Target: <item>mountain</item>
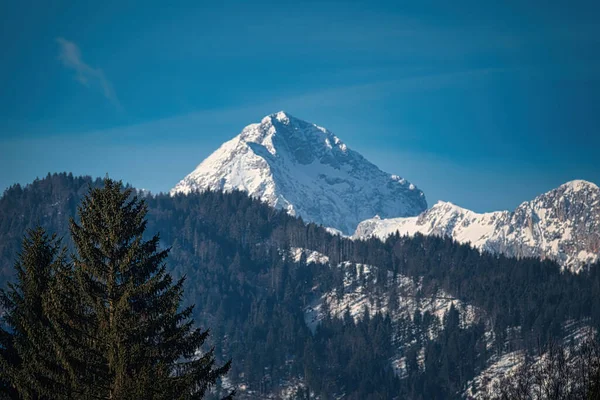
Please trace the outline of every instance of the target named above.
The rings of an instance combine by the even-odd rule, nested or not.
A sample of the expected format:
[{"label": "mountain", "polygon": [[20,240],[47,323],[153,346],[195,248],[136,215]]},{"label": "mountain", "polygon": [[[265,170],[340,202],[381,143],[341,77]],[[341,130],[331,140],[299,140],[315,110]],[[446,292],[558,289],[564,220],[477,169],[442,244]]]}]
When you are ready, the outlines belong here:
[{"label": "mountain", "polygon": [[[485,253],[441,236],[390,237],[386,240],[352,240],[304,222],[240,192],[205,191],[184,196],[154,195],[138,191],[148,206],[147,234],[160,233],[160,247],[171,249],[166,267],[175,277],[186,276],[184,298],[185,304],[195,304],[194,318],[202,328],[209,327],[218,363],[233,359],[232,368],[222,387],[237,389],[236,399],[342,398],[347,399],[459,399],[480,390],[484,382],[497,376],[515,352],[539,355],[539,345],[549,339],[561,339],[573,333],[572,327],[600,329],[600,263],[579,274],[562,271],[554,261],[530,258],[516,259]],[[102,180],[63,174],[48,175],[25,186],[13,185],[0,198],[0,288],[14,277],[14,264],[26,230],[40,225],[61,238],[70,250],[69,219],[76,216],[76,207],[90,187],[102,186]],[[207,399],[216,398],[217,392],[207,395]]]},{"label": "mountain", "polygon": [[469,243],[478,249],[515,257],[532,257],[549,258],[555,260],[562,266],[576,272],[585,266],[598,260],[600,253],[600,188],[595,184],[581,180],[576,180],[564,184],[559,187],[520,205],[513,212],[503,211],[487,213],[476,213],[447,202],[439,202],[417,217],[385,219],[377,217],[361,222],[354,233],[354,238],[377,237],[384,238],[398,231],[401,235],[413,235],[417,233],[450,237],[462,243]]},{"label": "mountain", "polygon": [[336,136],[326,129],[296,118],[282,111],[265,117],[261,122],[249,125],[238,135],[225,143],[171,190],[171,195],[209,190],[230,191],[234,189],[241,190],[273,207],[287,210],[289,214],[351,234],[359,222],[376,215],[384,217],[408,217],[417,215],[427,208],[424,194],[414,185],[399,176],[385,173],[358,153],[350,149]]}]

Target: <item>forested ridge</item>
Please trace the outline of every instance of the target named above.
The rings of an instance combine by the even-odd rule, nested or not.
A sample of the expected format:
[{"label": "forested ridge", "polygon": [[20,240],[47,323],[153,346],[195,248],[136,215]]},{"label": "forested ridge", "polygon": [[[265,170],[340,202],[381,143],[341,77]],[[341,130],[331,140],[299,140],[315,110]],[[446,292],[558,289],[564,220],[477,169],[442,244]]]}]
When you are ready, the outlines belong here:
[{"label": "forested ridge", "polygon": [[[484,367],[490,356],[501,352],[509,345],[534,351],[540,342],[562,337],[565,321],[584,320],[593,327],[600,327],[600,273],[597,265],[578,275],[562,272],[554,262],[485,254],[447,239],[419,236],[412,238],[393,236],[382,242],[377,239],[355,242],[330,234],[324,229],[273,209],[240,193],[203,192],[186,196],[150,195],[145,197],[148,206],[147,231],[160,234],[159,248],[171,248],[167,269],[176,277],[186,276],[185,304],[195,304],[194,317],[200,326],[210,326],[218,361],[233,360],[229,377],[234,384],[243,383],[258,397],[286,384],[302,381],[307,387],[298,389],[297,396],[301,398],[311,391],[323,398],[344,394],[349,398],[457,398],[467,382]],[[366,313],[362,318],[325,318],[313,334],[304,320],[304,309],[317,295],[334,290],[343,290],[341,269],[282,257],[282,252],[291,247],[308,248],[328,256],[332,267],[345,260],[376,266],[379,277],[369,289],[384,297],[394,290],[387,279],[388,273],[399,274],[423,281],[420,296],[434,295],[439,289],[484,311],[486,318],[473,326],[461,326],[457,310],[452,308],[442,322],[442,331],[434,340],[413,332],[412,344],[400,350],[407,359],[407,377],[396,377],[389,361],[397,350],[397,338],[403,321],[393,321],[386,315]],[[24,187],[16,185],[6,190],[0,201],[0,270],[3,288],[13,276],[13,266],[26,230],[39,225],[63,238],[71,251],[74,245],[68,241],[68,218],[76,216],[77,205],[90,187],[100,187],[102,180],[63,174],[53,174]],[[521,327],[518,340],[508,341],[507,333],[511,327]],[[428,330],[428,319],[419,317],[415,325]],[[418,366],[418,350],[424,348],[424,369]],[[488,347],[485,330],[495,333],[493,341]]]},{"label": "forested ridge", "polygon": [[[74,246],[70,258],[56,234],[49,235],[43,227],[28,229],[22,240],[22,248],[15,260],[15,280],[0,291],[0,397],[4,399],[26,400],[43,399],[54,400],[87,399],[154,400],[185,400],[202,399],[229,370],[230,361],[219,367],[215,363],[214,349],[203,350],[209,331],[199,329],[191,318],[193,306],[182,306],[184,277],[175,280],[166,270],[165,262],[170,249],[159,249],[159,235],[146,232],[148,205],[120,182],[105,178],[101,187],[89,188],[77,207],[78,222],[69,217],[69,238]],[[231,399],[233,391],[224,395],[223,400]]]}]

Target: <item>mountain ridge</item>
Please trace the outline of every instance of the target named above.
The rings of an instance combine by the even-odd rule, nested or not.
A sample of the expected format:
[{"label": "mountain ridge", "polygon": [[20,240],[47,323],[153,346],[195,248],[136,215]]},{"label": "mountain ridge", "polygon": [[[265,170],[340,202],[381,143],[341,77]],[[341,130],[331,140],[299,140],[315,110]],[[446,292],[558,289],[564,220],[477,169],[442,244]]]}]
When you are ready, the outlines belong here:
[{"label": "mountain ridge", "polygon": [[354,233],[353,238],[378,237],[382,239],[396,232],[411,236],[416,233],[450,237],[462,243],[469,243],[478,249],[515,257],[530,257],[549,258],[556,261],[564,268],[568,268],[576,272],[599,259],[600,249],[600,188],[594,183],[582,180],[573,180],[521,204],[514,211],[499,211],[484,213],[478,213],[455,205],[449,202],[440,202],[416,217],[387,219],[373,218],[361,222]]}]

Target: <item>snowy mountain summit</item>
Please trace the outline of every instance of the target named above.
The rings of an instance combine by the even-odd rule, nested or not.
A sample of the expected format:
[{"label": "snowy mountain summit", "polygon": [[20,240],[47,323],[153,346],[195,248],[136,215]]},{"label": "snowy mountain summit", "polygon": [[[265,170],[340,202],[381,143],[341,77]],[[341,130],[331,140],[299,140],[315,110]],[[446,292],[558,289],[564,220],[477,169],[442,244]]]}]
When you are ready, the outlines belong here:
[{"label": "snowy mountain summit", "polygon": [[261,122],[249,125],[238,135],[225,143],[171,190],[171,194],[208,190],[242,190],[274,207],[281,208],[308,221],[337,229],[346,234],[351,234],[360,222],[375,215],[383,217],[408,217],[418,215],[427,208],[424,194],[415,186],[399,176],[385,173],[358,153],[350,149],[336,136],[326,129],[296,118],[282,111],[265,117]]},{"label": "snowy mountain summit", "polygon": [[581,180],[576,180],[564,184],[552,190],[518,206],[513,212],[505,211],[486,213],[477,213],[446,202],[439,202],[417,217],[384,219],[373,218],[360,223],[354,235],[355,239],[373,236],[384,238],[398,231],[401,235],[412,235],[416,233],[450,237],[462,243],[469,243],[478,249],[519,257],[537,257],[555,259],[560,265],[573,271],[578,271],[587,264],[597,261],[600,257],[600,188],[593,183]]}]

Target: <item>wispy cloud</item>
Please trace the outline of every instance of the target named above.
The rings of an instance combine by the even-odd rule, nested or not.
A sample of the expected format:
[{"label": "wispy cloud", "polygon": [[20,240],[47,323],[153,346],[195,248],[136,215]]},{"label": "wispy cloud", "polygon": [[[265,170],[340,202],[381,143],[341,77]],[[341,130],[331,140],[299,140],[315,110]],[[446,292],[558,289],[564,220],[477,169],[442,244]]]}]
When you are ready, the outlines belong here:
[{"label": "wispy cloud", "polygon": [[103,94],[117,109],[122,110],[122,107],[111,82],[107,78],[101,68],[95,68],[84,62],[82,58],[80,49],[75,43],[60,37],[56,39],[60,47],[59,54],[59,59],[65,67],[75,71],[75,79],[84,86],[91,88],[99,88]]},{"label": "wispy cloud", "polygon": [[[426,91],[434,91],[441,88],[459,85],[479,79],[484,79],[487,75],[523,71],[519,69],[496,68],[477,68],[446,72],[430,72],[414,73],[391,80],[377,80],[365,83],[328,87],[317,90],[286,95],[256,95],[252,102],[233,105],[223,108],[201,109],[186,113],[146,121],[134,124],[93,131],[77,132],[78,136],[96,136],[104,139],[108,136],[117,138],[136,137],[140,135],[159,141],[171,141],[172,137],[184,138],[195,137],[204,142],[214,135],[198,136],[196,132],[223,132],[223,136],[211,138],[211,144],[218,145],[252,121],[257,122],[262,116],[281,110],[290,112],[298,117],[308,119],[313,122],[327,126],[327,120],[310,119],[312,114],[322,115],[324,110],[350,110],[367,102],[376,102],[387,96],[396,96],[407,93],[416,93]],[[26,129],[15,122],[16,127],[5,135],[7,140],[21,140],[26,136],[24,132],[42,132],[46,136],[50,135],[45,125],[37,126],[29,124]],[[62,136],[68,137],[74,133],[53,132],[51,137]]]}]

